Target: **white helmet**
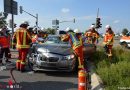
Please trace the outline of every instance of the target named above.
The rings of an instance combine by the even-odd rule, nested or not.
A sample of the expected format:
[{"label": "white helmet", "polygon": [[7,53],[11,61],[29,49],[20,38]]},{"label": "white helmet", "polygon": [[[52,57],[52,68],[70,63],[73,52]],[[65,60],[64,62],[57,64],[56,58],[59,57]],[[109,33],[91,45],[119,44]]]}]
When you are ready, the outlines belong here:
[{"label": "white helmet", "polygon": [[30,25],[29,24],[29,22],[27,21],[23,21],[22,24]]},{"label": "white helmet", "polygon": [[35,28],[34,26],[33,31],[37,30],[36,26]]},{"label": "white helmet", "polygon": [[78,29],[74,29],[75,34],[76,33],[80,33],[80,30]]},{"label": "white helmet", "polygon": [[95,28],[95,26],[93,25],[91,25],[90,28]]},{"label": "white helmet", "polygon": [[46,29],[42,27],[41,30],[45,31],[44,30]]},{"label": "white helmet", "polygon": [[106,28],[111,28],[110,25],[106,25],[105,28],[108,29]]},{"label": "white helmet", "polygon": [[67,32],[72,29],[68,27],[67,27],[65,31]]}]

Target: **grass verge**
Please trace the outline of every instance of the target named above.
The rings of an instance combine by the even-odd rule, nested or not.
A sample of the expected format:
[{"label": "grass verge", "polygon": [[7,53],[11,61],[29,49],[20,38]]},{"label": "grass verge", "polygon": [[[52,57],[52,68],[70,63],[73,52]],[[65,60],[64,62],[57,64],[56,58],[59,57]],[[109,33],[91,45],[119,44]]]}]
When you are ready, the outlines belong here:
[{"label": "grass verge", "polygon": [[93,60],[94,60],[94,62],[96,66],[96,71],[97,73],[101,78],[102,79],[105,90],[117,90],[121,87],[125,87],[127,88],[129,87],[130,89],[130,51],[126,49],[122,49],[121,47],[117,47],[113,48],[113,56],[111,60],[108,59],[104,53],[103,47],[102,49],[100,46],[100,48],[96,53]]}]

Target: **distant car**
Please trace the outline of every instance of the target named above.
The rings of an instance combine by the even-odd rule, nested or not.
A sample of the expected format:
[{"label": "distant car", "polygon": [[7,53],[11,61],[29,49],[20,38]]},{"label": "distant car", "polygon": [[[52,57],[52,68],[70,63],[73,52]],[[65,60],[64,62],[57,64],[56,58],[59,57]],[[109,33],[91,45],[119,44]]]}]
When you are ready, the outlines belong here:
[{"label": "distant car", "polygon": [[[31,48],[34,49],[33,52],[30,53],[28,57],[29,66],[33,69],[31,70],[36,70],[53,71],[72,71],[76,70],[78,65],[78,61],[76,56],[73,51],[70,44],[67,42],[65,42],[61,41],[60,36],[58,35],[49,35],[45,43],[41,44],[36,44]],[[95,45],[93,45],[85,44],[84,47],[84,54],[85,58],[87,58],[93,54],[96,50]]]}]

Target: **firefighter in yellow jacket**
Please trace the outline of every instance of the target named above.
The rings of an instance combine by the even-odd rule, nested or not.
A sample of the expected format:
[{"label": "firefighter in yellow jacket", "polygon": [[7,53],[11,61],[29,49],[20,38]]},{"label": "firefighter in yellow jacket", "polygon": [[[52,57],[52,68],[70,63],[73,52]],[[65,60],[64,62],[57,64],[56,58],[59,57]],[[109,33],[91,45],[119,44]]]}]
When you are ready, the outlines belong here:
[{"label": "firefighter in yellow jacket", "polygon": [[16,62],[16,66],[17,70],[20,70],[21,72],[25,71],[25,61],[28,51],[30,47],[31,40],[31,36],[29,34],[27,30],[27,28],[29,25],[27,21],[24,21],[20,26],[20,28],[16,30],[16,31],[13,36],[13,41],[12,39],[13,43],[13,49],[15,46],[16,45],[17,50],[18,48],[19,57],[17,61]]},{"label": "firefighter in yellow jacket", "polygon": [[114,33],[111,28],[110,25],[106,25],[106,32],[104,38],[103,45],[104,43],[104,48],[108,56],[111,57],[112,55],[112,50],[114,39]]},{"label": "firefighter in yellow jacket", "polygon": [[[83,42],[80,34],[72,32],[74,31],[69,28],[66,29],[67,34],[63,36],[62,37],[62,41],[69,41],[72,48],[74,52],[77,56],[78,57],[79,67],[78,65],[79,70],[84,69],[84,64],[83,51]],[[80,30],[75,30],[76,32]]]}]

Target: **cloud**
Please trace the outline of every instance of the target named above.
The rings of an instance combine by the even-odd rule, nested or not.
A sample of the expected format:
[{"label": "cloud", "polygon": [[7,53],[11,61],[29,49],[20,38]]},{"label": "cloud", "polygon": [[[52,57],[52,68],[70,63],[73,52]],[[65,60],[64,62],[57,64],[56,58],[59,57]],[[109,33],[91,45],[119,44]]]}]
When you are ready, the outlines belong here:
[{"label": "cloud", "polygon": [[62,13],[66,13],[70,12],[70,9],[66,8],[62,8],[61,11]]},{"label": "cloud", "polygon": [[120,22],[120,20],[115,20],[116,21],[112,22],[116,24]]}]

